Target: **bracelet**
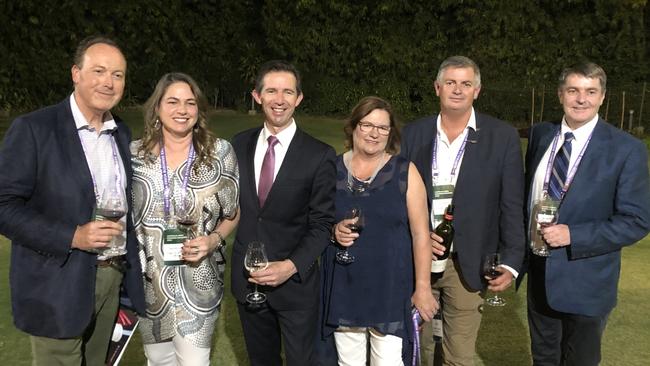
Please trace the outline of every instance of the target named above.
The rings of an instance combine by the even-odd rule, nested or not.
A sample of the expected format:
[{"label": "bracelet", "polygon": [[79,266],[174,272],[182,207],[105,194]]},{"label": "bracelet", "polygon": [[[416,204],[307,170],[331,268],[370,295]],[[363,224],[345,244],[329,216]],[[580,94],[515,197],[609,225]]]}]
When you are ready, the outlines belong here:
[{"label": "bracelet", "polygon": [[216,234],[218,238],[219,241],[218,244],[215,249],[219,249],[225,246],[226,244],[226,242],[224,238],[221,233],[217,230],[216,230],[211,233],[212,234]]}]

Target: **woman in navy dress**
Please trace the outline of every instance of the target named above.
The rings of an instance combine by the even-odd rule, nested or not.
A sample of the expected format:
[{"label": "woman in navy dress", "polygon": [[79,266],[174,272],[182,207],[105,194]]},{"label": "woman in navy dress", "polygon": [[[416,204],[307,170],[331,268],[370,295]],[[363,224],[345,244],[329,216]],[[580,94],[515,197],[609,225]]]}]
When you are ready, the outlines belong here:
[{"label": "woman in navy dress", "polygon": [[[425,188],[417,170],[412,163],[397,155],[399,147],[399,135],[390,105],[379,97],[366,97],[355,106],[344,129],[348,151],[337,158],[336,224],[333,228],[333,238],[337,242],[329,246],[324,256],[325,278],[324,321],[326,330],[333,331],[340,365],[366,365],[367,345],[370,341],[370,365],[403,365],[403,356],[410,353],[409,343],[413,335],[413,326],[410,320],[412,307],[416,307],[424,320],[429,322],[438,307],[430,289],[430,268],[432,257],[430,242]],[[361,218],[349,218],[352,210],[361,211]],[[359,232],[354,232],[355,225],[362,227]]]}]

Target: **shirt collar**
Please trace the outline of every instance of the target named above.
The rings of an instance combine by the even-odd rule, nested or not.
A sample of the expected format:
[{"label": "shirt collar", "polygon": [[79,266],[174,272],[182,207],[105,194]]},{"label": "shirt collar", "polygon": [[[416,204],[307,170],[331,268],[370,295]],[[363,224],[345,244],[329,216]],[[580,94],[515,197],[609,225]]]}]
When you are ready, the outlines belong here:
[{"label": "shirt collar", "polygon": [[[472,130],[476,131],[476,117],[474,108],[472,107],[470,116],[469,118],[465,129],[461,135],[462,136],[468,132],[467,128],[471,128]],[[438,133],[442,133],[444,136],[444,133],[441,128],[441,116],[439,113],[436,120],[436,126]]]},{"label": "shirt collar", "polygon": [[[75,99],[74,93],[72,93],[70,97],[70,105],[73,117],[77,130],[85,129],[92,130],[87,120],[81,112]],[[104,115],[104,119],[102,129],[101,127],[101,132],[108,131],[112,131],[118,128],[116,123],[110,111],[106,111]]]},{"label": "shirt collar", "polygon": [[[278,139],[280,145],[285,148],[289,145],[297,129],[297,126],[293,118],[288,126],[274,136]],[[273,135],[271,131],[266,127],[265,123],[262,132],[262,139],[266,142],[269,136]]]},{"label": "shirt collar", "polygon": [[569,127],[566,121],[565,117],[563,117],[561,127],[561,134],[563,135],[567,132],[572,132],[576,141],[586,141],[589,137],[593,131],[599,119],[599,115],[597,113],[593,119],[588,122],[577,129],[573,130]]}]

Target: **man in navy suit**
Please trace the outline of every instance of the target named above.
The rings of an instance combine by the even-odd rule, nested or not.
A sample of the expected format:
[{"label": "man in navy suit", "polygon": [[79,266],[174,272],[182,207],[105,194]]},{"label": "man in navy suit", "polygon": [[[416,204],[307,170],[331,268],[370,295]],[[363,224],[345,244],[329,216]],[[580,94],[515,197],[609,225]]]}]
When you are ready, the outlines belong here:
[{"label": "man in navy suit", "polygon": [[[232,291],[238,302],[238,308],[251,365],[281,365],[281,344],[283,344],[286,364],[298,366],[311,365],[317,323],[320,298],[319,273],[317,260],[323,250],[329,243],[330,230],[334,219],[334,202],[336,173],[334,148],[315,139],[298,128],[293,117],[294,110],[303,99],[298,71],[290,64],[282,61],[271,61],[261,66],[252,95],[261,106],[265,117],[263,126],[241,132],[233,138],[232,143],[238,158],[240,174],[240,204],[241,216],[232,253]],[[265,244],[269,260],[268,268],[249,274],[244,267],[244,258],[248,244],[258,240]],[[252,307],[247,305],[246,295],[254,290],[252,284],[257,284],[268,299],[260,306]]]},{"label": "man in navy suit", "polygon": [[[452,56],[441,63],[435,82],[435,90],[440,99],[441,114],[424,118],[409,124],[403,129],[402,154],[414,162],[425,182],[432,229],[440,222],[446,206],[451,203],[455,206],[453,222],[455,234],[449,260],[432,262],[432,289],[436,297],[442,300],[444,323],[442,346],[442,362],[451,365],[472,365],[475,352],[475,344],[481,320],[481,309],[485,289],[502,291],[508,288],[520,269],[525,251],[525,236],[523,224],[523,168],[519,137],[515,128],[497,119],[474,111],[473,102],[479,95],[481,84],[479,67],[470,59],[463,56]],[[481,270],[484,255],[499,251],[501,258],[500,275],[486,282]],[[423,365],[432,365],[434,361],[434,346],[431,325],[426,323],[421,337]],[[441,256],[445,250],[440,237],[432,233],[432,249],[435,256]]]},{"label": "man in navy suit", "polygon": [[[621,262],[621,249],[642,239],[650,229],[650,183],[648,178],[647,151],[642,142],[605,122],[597,113],[605,97],[606,85],[606,74],[600,66],[589,62],[574,65],[564,70],[559,79],[558,95],[564,111],[564,117],[561,121],[540,123],[532,128],[526,158],[526,176],[528,199],[529,240],[544,240],[550,249],[547,257],[529,253],[528,309],[533,365],[598,365],[601,359],[600,344],[609,313],[615,307]],[[560,203],[556,224],[539,229],[535,213],[541,201],[554,198]],[[562,184],[553,184],[558,175]]]},{"label": "man in navy suit", "polygon": [[[123,53],[112,40],[100,36],[84,39],[78,46],[71,72],[75,91],[62,102],[17,118],[7,132],[0,153],[0,232],[12,241],[10,278],[13,316],[16,327],[30,334],[33,354],[33,365],[104,365],[118,307],[120,284],[123,278],[133,304],[140,313],[144,313],[144,297],[136,241],[129,214],[117,222],[94,220],[94,209],[101,192],[109,187],[120,189],[130,197],[131,168],[129,151],[130,131],[110,110],[122,97],[125,83],[126,63]],[[128,251],[126,255],[112,257],[101,252],[112,241]]]}]

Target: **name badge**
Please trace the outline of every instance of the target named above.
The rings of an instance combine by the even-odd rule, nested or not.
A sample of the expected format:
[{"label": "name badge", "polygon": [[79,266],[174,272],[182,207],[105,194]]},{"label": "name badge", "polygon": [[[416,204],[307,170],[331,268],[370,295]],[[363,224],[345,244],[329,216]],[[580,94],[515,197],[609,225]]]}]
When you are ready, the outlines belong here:
[{"label": "name badge", "polygon": [[167,265],[186,265],[182,258],[182,250],[183,244],[187,239],[187,235],[179,229],[167,229],[163,231],[163,243],[162,247],[164,264]]}]

